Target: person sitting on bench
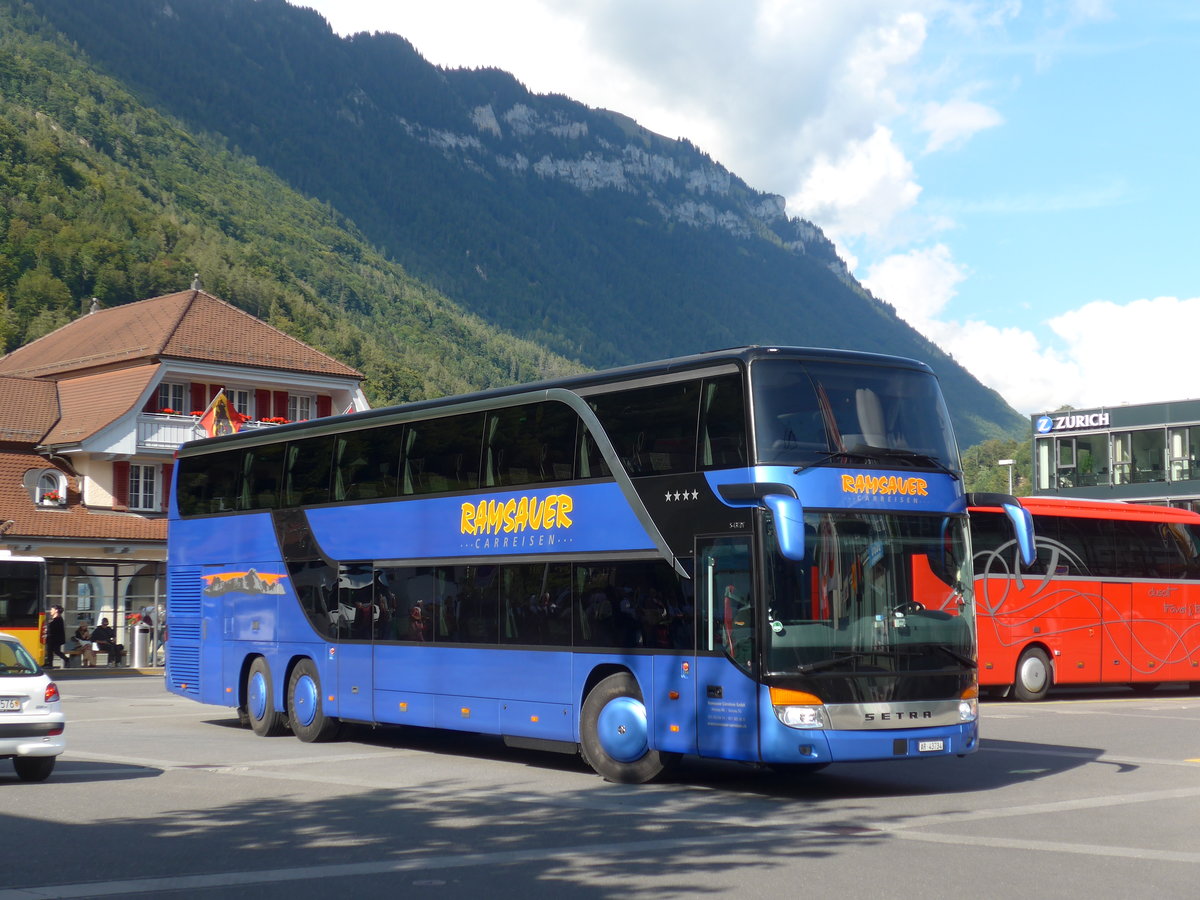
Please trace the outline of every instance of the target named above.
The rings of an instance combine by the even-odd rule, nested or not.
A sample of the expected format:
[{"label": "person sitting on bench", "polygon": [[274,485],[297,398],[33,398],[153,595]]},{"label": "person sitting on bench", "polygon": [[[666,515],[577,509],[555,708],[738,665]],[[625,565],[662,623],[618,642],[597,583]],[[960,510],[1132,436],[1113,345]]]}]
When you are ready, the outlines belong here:
[{"label": "person sitting on bench", "polygon": [[107,618],[102,618],[99,625],[92,632],[92,640],[98,644],[100,648],[108,653],[110,666],[118,666],[122,664],[124,652],[124,646],[115,642],[115,633],[109,625]]},{"label": "person sitting on bench", "polygon": [[75,643],[75,651],[80,655],[83,667],[96,667],[96,653],[93,647],[93,637],[86,622],[80,622],[72,635],[72,639]]}]

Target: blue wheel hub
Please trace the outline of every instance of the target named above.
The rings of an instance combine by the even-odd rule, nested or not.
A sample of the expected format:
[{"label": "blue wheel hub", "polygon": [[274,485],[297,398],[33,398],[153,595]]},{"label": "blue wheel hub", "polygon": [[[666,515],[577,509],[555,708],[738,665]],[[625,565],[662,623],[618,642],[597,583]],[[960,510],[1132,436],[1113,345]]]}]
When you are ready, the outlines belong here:
[{"label": "blue wheel hub", "polygon": [[265,678],[261,672],[256,672],[251,675],[248,687],[247,705],[249,713],[254,720],[261,721],[267,713],[267,702],[268,686]]},{"label": "blue wheel hub", "polygon": [[307,674],[299,676],[295,684],[293,696],[294,713],[300,725],[307,727],[311,725],[315,719],[319,701],[317,686],[313,678]]},{"label": "blue wheel hub", "polygon": [[597,730],[600,743],[606,753],[617,762],[629,763],[638,760],[648,751],[648,730],[646,710],[641,701],[631,697],[619,697],[607,703],[598,716]]}]

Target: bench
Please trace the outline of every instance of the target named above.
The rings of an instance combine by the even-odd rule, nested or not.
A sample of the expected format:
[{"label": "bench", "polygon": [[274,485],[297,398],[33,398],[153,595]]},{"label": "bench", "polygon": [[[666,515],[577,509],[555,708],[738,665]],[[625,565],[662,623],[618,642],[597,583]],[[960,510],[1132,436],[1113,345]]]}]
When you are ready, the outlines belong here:
[{"label": "bench", "polygon": [[[78,657],[77,667],[82,667],[83,663],[83,650],[77,647],[72,649],[64,649],[63,653],[69,661]],[[96,660],[96,668],[111,662],[109,652],[103,649],[95,650]],[[103,656],[105,662],[100,662]]]}]

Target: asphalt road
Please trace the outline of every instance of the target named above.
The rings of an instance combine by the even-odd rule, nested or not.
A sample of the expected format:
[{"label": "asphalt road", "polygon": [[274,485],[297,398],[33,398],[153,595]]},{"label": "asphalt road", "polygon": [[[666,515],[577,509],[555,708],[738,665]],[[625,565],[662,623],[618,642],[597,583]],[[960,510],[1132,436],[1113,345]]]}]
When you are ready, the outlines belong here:
[{"label": "asphalt road", "polygon": [[1080,691],[1037,704],[985,701],[983,748],[970,758],[836,766],[795,781],[736,764],[686,761],[667,782],[635,787],[606,784],[574,757],[510,749],[494,738],[416,730],[355,728],[342,741],[311,746],[289,737],[262,739],[239,727],[230,712],[166,694],[158,676],[65,677],[61,683],[68,718],[68,749],[48,782],[24,785],[0,760],[0,900],[58,897],[297,897],[521,898],[548,896],[645,898],[838,896],[859,897],[1193,897],[1200,887],[1200,697],[1167,688],[1148,696]]}]

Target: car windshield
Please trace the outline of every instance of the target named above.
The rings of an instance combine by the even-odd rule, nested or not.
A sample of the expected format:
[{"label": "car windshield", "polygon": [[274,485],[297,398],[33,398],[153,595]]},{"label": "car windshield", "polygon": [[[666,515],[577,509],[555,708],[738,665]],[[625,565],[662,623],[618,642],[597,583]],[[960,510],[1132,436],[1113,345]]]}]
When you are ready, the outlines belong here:
[{"label": "car windshield", "polygon": [[879,672],[932,672],[975,667],[973,616],[969,607],[973,588],[964,517],[882,513],[809,512],[804,515],[806,560],[795,563],[772,551],[766,571],[768,599],[765,660],[768,672],[786,675]]},{"label": "car windshield", "polygon": [[935,376],[919,369],[841,362],[805,361],[785,359],[756,360],[752,369],[754,432],[757,458],[760,463],[805,466],[823,463],[883,466],[890,468],[925,468],[957,470],[961,467],[949,419]]},{"label": "car windshield", "polygon": [[40,668],[34,659],[21,644],[11,640],[2,640],[0,644],[0,677],[9,676],[27,676],[39,674]]}]

